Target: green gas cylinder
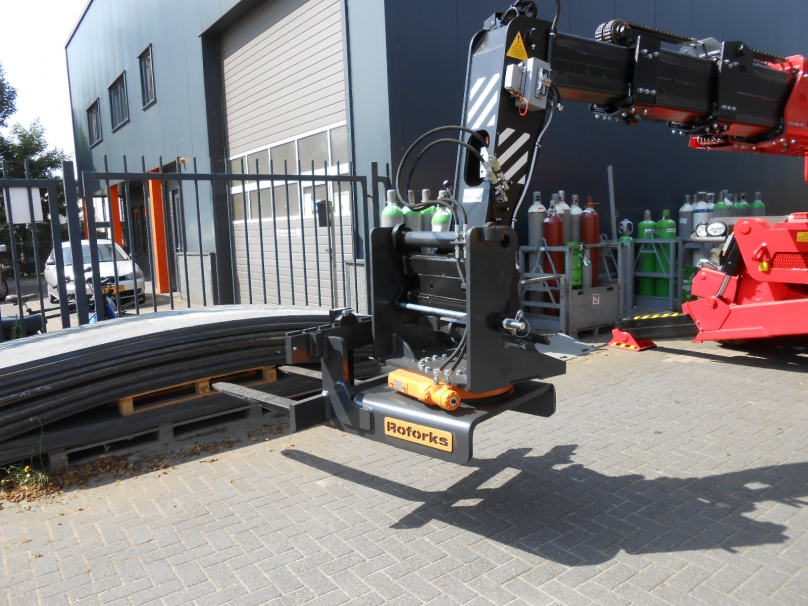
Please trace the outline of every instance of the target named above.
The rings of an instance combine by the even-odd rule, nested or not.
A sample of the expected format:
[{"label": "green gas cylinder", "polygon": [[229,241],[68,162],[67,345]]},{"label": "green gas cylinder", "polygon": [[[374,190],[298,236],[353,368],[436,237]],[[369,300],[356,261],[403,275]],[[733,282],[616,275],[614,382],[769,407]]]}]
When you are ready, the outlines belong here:
[{"label": "green gas cylinder", "polygon": [[381,227],[385,227],[390,228],[396,225],[404,223],[404,214],[397,204],[396,199],[396,190],[391,189],[387,191],[387,203],[381,214]]},{"label": "green gas cylinder", "polygon": [[[641,243],[638,249],[638,263],[640,272],[644,272],[653,273],[656,269],[655,254],[653,245]],[[644,213],[644,219],[638,224],[637,231],[639,241],[654,239],[656,236],[656,222],[652,221],[650,211],[646,210]],[[654,278],[646,277],[640,277],[638,281],[638,286],[637,293],[641,296],[654,296],[655,291],[654,284]]]},{"label": "green gas cylinder", "polygon": [[431,230],[434,232],[448,232],[452,218],[452,213],[447,209],[442,207],[432,215],[431,224]]},{"label": "green gas cylinder", "polygon": [[750,205],[750,211],[752,216],[765,216],[765,205],[761,199],[761,192],[756,192],[754,201]]},{"label": "green gas cylinder", "polygon": [[415,211],[408,207],[403,208],[404,223],[407,227],[414,231],[422,231],[422,216],[421,212]]},{"label": "green gas cylinder", "polygon": [[566,244],[570,249],[570,275],[571,285],[573,289],[580,289],[583,285],[583,242],[571,242]]},{"label": "green gas cylinder", "polygon": [[[438,205],[432,205],[425,208],[421,211],[421,219],[422,229],[426,231],[431,230],[432,218],[438,209]],[[431,193],[429,189],[422,189],[422,197],[421,204],[429,203],[431,198]]]},{"label": "green gas cylinder", "polygon": [[746,199],[745,193],[742,193],[741,196],[740,201],[735,204],[735,216],[744,217],[752,216],[751,210],[751,206]]},{"label": "green gas cylinder", "polygon": [[[669,273],[674,253],[672,244],[657,244],[658,254],[655,260],[655,271],[658,273]],[[663,210],[663,217],[656,225],[657,239],[676,239],[676,223],[670,219],[670,210]],[[670,282],[669,278],[654,278],[654,284],[655,296],[660,297],[668,297],[670,293]]]}]

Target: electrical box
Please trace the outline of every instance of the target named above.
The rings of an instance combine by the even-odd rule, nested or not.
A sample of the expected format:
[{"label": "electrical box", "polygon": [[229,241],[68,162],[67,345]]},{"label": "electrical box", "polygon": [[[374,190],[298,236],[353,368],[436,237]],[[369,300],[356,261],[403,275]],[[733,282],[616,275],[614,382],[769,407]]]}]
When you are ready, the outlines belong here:
[{"label": "electrical box", "polygon": [[530,58],[525,61],[508,65],[505,72],[504,87],[515,99],[515,103],[522,112],[546,110],[547,98],[551,81],[551,69],[549,64],[536,58]]}]

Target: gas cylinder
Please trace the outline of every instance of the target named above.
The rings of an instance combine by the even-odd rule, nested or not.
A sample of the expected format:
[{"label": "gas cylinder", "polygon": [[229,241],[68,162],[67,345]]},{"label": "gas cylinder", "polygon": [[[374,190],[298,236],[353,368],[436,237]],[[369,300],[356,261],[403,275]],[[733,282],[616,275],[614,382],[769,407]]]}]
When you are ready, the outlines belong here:
[{"label": "gas cylinder", "polygon": [[569,214],[571,221],[571,240],[574,242],[581,242],[581,217],[583,211],[579,205],[579,195],[573,195],[572,200],[572,206],[570,207]]},{"label": "gas cylinder", "polygon": [[706,195],[705,192],[698,192],[697,196],[697,200],[693,205],[693,229],[695,230],[698,225],[709,220],[712,215],[708,210],[708,206],[705,199]]},{"label": "gas cylinder", "polygon": [[[437,212],[438,207],[435,205],[425,207],[421,212],[422,219],[421,220],[422,229],[426,231],[431,230],[431,224],[433,215]],[[431,190],[427,189],[423,189],[421,193],[422,195],[421,204],[426,204],[430,202],[431,196]]]},{"label": "gas cylinder", "polygon": [[415,211],[407,207],[403,207],[404,222],[405,226],[414,231],[421,231],[421,216],[420,212]]},{"label": "gas cylinder", "polygon": [[722,193],[720,198],[718,202],[714,205],[713,212],[713,218],[730,217],[730,210],[725,200],[725,194]]},{"label": "gas cylinder", "polygon": [[564,234],[563,239],[565,244],[571,240],[572,232],[572,226],[570,218],[570,206],[566,203],[564,190],[558,191],[559,198],[556,204],[556,208],[563,221],[563,232]]},{"label": "gas cylinder", "polygon": [[[653,245],[641,243],[638,249],[638,263],[640,272],[653,273],[656,269],[655,253]],[[656,235],[656,223],[651,218],[651,214],[650,210],[645,210],[643,220],[638,225],[637,235],[639,240],[648,240],[655,239]],[[648,277],[640,277],[638,281],[638,286],[637,293],[641,296],[654,296],[654,278]]]},{"label": "gas cylinder", "polygon": [[751,213],[751,205],[747,202],[745,194],[742,193],[738,202],[734,207],[736,214],[735,216],[744,217],[752,216]]},{"label": "gas cylinder", "polygon": [[710,218],[712,218],[715,204],[715,193],[708,193],[706,197],[707,207],[709,215],[710,213]]},{"label": "gas cylinder", "polygon": [[583,257],[582,266],[582,288],[587,289],[592,288],[592,282],[593,278],[592,265],[588,255]]},{"label": "gas cylinder", "polygon": [[[528,209],[527,214],[528,236],[528,245],[531,247],[539,247],[544,236],[544,220],[547,215],[547,210],[541,202],[541,193],[537,191],[534,194],[534,202]],[[535,266],[536,260],[538,256],[538,252],[533,252],[528,254],[528,271],[532,271]]]},{"label": "gas cylinder", "polygon": [[[623,219],[618,226],[618,232],[621,236],[629,238],[627,241],[633,242],[633,238],[630,237],[633,232],[633,223],[627,219]],[[619,241],[624,242],[623,237]]]},{"label": "gas cylinder", "polygon": [[[545,239],[549,247],[557,247],[563,245],[563,220],[561,215],[557,211],[555,206],[551,201],[551,206],[544,221],[544,229]],[[548,273],[555,273],[560,274],[564,272],[564,253],[559,251],[555,251],[548,253],[545,257],[545,271]],[[557,281],[553,280],[548,282],[554,302],[560,302]],[[559,315],[559,309],[547,308],[545,311],[547,315],[555,316]]]},{"label": "gas cylinder", "polygon": [[[592,196],[587,196],[587,207],[582,211],[580,227],[581,231],[581,241],[585,244],[600,244],[599,216],[594,207],[594,201]],[[599,249],[595,248],[589,248],[589,256],[592,266],[592,286],[597,287],[599,283]]]},{"label": "gas cylinder", "polygon": [[678,236],[685,240],[689,240],[693,229],[693,207],[690,199],[690,195],[686,195],[685,198],[684,203],[679,210],[679,215]]},{"label": "gas cylinder", "polygon": [[[672,244],[657,244],[658,253],[655,262],[655,271],[658,273],[669,273],[674,253]],[[656,235],[658,239],[668,240],[672,240],[676,238],[676,223],[670,219],[670,210],[663,210],[663,218],[656,225]],[[670,292],[670,278],[654,278],[654,284],[655,296],[660,297],[668,297]]]},{"label": "gas cylinder", "polygon": [[431,224],[431,231],[436,232],[448,232],[452,218],[452,214],[446,207],[441,207],[432,215]]},{"label": "gas cylinder", "polygon": [[761,198],[761,192],[756,192],[754,201],[750,204],[750,208],[751,216],[765,216],[765,205]]},{"label": "gas cylinder", "polygon": [[387,201],[386,205],[381,214],[381,227],[386,227],[390,228],[400,224],[404,223],[404,215],[402,211],[398,206],[396,202],[396,189],[387,190]]},{"label": "gas cylinder", "polygon": [[580,289],[583,284],[583,259],[584,257],[583,242],[571,242],[566,245],[570,247],[570,265],[569,272],[571,287],[574,289]]},{"label": "gas cylinder", "polygon": [[[727,208],[727,212],[726,217],[730,217],[735,216],[734,202],[733,202],[731,194],[728,193],[725,197],[724,202]],[[715,218],[715,214],[714,211],[711,218]]]}]

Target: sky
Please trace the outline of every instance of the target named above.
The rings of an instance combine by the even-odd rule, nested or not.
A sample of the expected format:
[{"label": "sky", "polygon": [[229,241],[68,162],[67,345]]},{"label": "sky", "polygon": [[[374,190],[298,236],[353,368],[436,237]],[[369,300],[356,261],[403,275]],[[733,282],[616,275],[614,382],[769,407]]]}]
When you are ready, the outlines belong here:
[{"label": "sky", "polygon": [[26,126],[38,118],[45,129],[46,138],[52,147],[59,147],[74,157],[74,146],[71,120],[69,92],[64,48],[68,38],[88,0],[0,0],[0,64],[3,68],[7,82],[17,90],[17,112],[9,120],[9,125],[20,123]]}]

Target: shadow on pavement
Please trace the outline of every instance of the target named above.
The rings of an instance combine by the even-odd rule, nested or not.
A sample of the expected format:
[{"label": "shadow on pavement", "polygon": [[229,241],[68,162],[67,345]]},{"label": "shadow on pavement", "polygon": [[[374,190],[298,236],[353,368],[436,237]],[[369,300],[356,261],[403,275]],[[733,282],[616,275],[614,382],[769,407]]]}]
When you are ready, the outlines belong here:
[{"label": "shadow on pavement", "polygon": [[748,343],[744,345],[730,346],[725,346],[728,351],[727,356],[703,351],[673,348],[657,345],[656,352],[687,356],[720,363],[751,367],[757,369],[763,368],[803,373],[808,372],[808,352],[804,345],[765,343],[753,344]]},{"label": "shadow on pavement", "polygon": [[647,479],[640,475],[608,476],[572,462],[576,445],[557,446],[542,456],[527,456],[531,449],[512,449],[493,459],[477,459],[477,470],[444,491],[431,492],[392,481],[297,450],[287,450],[290,458],[327,473],[420,505],[393,525],[396,529],[418,528],[432,521],[440,521],[489,539],[571,567],[605,563],[621,551],[638,554],[717,549],[733,552],[737,548],[768,544],[783,544],[788,538],[785,525],[747,518],[757,502],[772,501],[797,508],[808,505],[798,497],[808,496],[808,462],[765,467],[704,477]]}]

